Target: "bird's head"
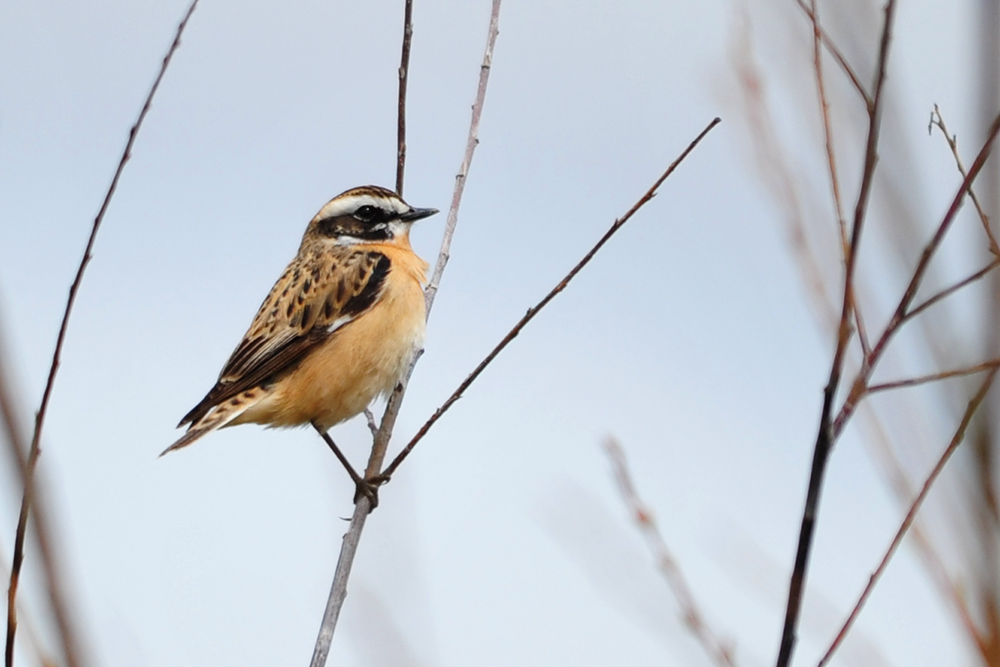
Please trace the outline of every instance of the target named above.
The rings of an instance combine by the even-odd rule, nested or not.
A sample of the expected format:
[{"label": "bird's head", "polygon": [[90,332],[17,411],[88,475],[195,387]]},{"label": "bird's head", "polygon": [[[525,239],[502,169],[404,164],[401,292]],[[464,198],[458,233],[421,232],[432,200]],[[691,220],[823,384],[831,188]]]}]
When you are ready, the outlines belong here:
[{"label": "bird's head", "polygon": [[411,224],[416,221],[437,213],[437,209],[411,207],[396,193],[384,188],[369,185],[351,189],[340,194],[324,205],[310,223],[303,240],[332,240],[337,244],[378,243],[390,242],[398,238],[407,238]]}]

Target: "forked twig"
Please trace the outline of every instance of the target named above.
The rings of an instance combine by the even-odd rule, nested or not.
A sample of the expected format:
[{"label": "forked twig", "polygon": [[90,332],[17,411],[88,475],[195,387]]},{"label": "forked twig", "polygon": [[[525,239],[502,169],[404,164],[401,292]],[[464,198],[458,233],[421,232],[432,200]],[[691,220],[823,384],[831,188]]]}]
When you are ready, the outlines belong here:
[{"label": "forked twig", "polygon": [[[967,177],[967,172],[961,159],[957,145],[957,136],[949,133],[939,107],[935,103],[928,127],[929,135],[935,126],[939,128],[947,143],[953,155],[958,170],[963,178]],[[992,231],[988,217],[974,190],[970,187],[969,196],[975,207],[988,239],[990,252],[996,257],[1000,257],[1000,248]]]},{"label": "forked twig", "polygon": [[959,290],[979,280],[989,272],[1000,265],[1000,259],[995,259],[986,266],[963,280],[933,295],[919,305],[907,311],[903,318],[904,322],[917,316],[925,310]]},{"label": "forked twig", "polygon": [[850,326],[853,309],[854,274],[877,161],[884,84],[895,9],[895,0],[887,0],[875,82],[873,103],[869,108],[869,126],[862,180],[855,209],[849,248],[845,263],[842,307],[836,345],[828,382],[824,390],[823,404],[797,546],[795,562],[789,584],[789,591],[785,617],[776,667],[788,667],[796,640],[796,633],[821,492],[828,459],[834,440],[830,426],[833,408],[841,378],[843,361],[851,335]]},{"label": "forked twig", "polygon": [[382,474],[386,476],[391,476],[416,445],[427,433],[430,429],[462,396],[467,389],[499,354],[544,307],[556,296],[565,289],[571,280],[587,265],[610,238],[637,212],[656,195],[659,187],[717,124],[722,121],[715,117],[656,181],[652,186],[623,216],[615,221],[609,229],[591,249],[547,295],[527,312],[423,425]]},{"label": "forked twig", "polygon": [[964,439],[969,423],[991,387],[998,369],[995,365],[990,371],[977,392],[969,402],[961,421],[952,439],[924,483],[919,493],[913,501],[907,513],[877,568],[872,574],[864,590],[831,645],[818,663],[818,667],[822,667],[827,664],[844,640],[898,548],[932,487],[951,456]]},{"label": "forked twig", "polygon": [[[501,0],[493,0],[485,53],[475,101],[472,110],[472,119],[466,150],[456,181],[455,188],[437,263],[432,279],[425,291],[426,308],[428,317],[447,261],[451,241],[457,221],[458,210],[465,181],[478,139],[478,128],[484,102],[495,43],[498,35],[498,23]],[[346,597],[348,582],[362,531],[371,507],[369,498],[364,495],[358,497],[348,530],[344,537],[328,599],[310,663],[311,667],[323,667],[326,663],[341,608]],[[421,354],[417,351],[407,373],[391,395],[375,437],[365,474],[366,478],[375,478],[380,472],[410,376]],[[409,26],[412,0],[406,0],[406,22]],[[398,174],[397,191],[402,192],[402,169]],[[404,28],[404,40],[410,39],[412,30]],[[405,102],[399,105],[400,116],[405,112]],[[401,83],[400,94],[405,96],[405,88]],[[400,126],[405,126],[405,120],[399,120]]]},{"label": "forked twig", "polygon": [[84,273],[91,258],[96,237],[126,164],[129,160],[135,140],[172,58],[179,46],[182,34],[199,1],[193,0],[177,28],[174,39],[162,61],[160,69],[148,93],[135,123],[130,130],[128,139],[113,177],[92,227],[83,256],[71,285],[45,387],[39,409],[36,415],[34,431],[25,463],[25,481],[15,538],[8,597],[8,617],[5,659],[6,667],[13,667],[13,651],[16,632],[16,596],[24,555],[24,546],[28,516],[33,501],[31,491],[33,487],[32,480],[40,451],[40,440],[46,414],[60,360],[69,320]]},{"label": "forked twig", "polygon": [[[950,206],[934,234],[925,246],[907,286],[882,334],[854,379],[851,389],[832,424],[832,431],[835,439],[839,435],[856,408],[859,400],[865,395],[867,383],[891,340],[905,322],[912,318],[910,307],[915,299],[931,260],[957,216],[965,197],[990,155],[995,138],[1000,131],[1000,113],[989,128],[983,145],[954,197]],[[942,293],[950,293],[980,277],[994,267],[990,266]],[[938,301],[944,297],[938,294],[920,307],[925,308],[933,301]]]},{"label": "forked twig", "polygon": [[651,512],[636,490],[625,457],[625,453],[616,439],[609,437],[604,441],[604,448],[612,465],[613,473],[621,495],[647,543],[658,566],[680,607],[686,625],[712,660],[721,667],[736,667],[731,648],[717,636],[707,624],[697,605],[693,594],[678,564],[666,544]]},{"label": "forked twig", "polygon": [[[849,79],[863,100],[869,113],[873,113],[875,104],[872,98],[868,93],[846,58],[826,32],[821,30],[819,34],[823,44],[838,63]],[[794,0],[798,5],[806,14],[811,21],[816,25],[816,19],[814,11],[806,4],[805,0]]]}]

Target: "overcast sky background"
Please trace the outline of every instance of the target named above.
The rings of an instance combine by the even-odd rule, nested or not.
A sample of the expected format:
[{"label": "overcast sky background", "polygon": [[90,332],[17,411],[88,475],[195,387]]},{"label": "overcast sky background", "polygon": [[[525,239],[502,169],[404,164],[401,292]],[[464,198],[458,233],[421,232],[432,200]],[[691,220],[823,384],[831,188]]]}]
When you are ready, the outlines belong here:
[{"label": "overcast sky background", "polygon": [[[821,331],[789,249],[782,213],[765,188],[738,100],[737,37],[748,33],[793,162],[816,125],[814,93],[787,58],[812,37],[794,3],[560,0],[505,1],[480,137],[449,264],[399,423],[396,442],[405,441],[520,316],[554,284],[715,115],[724,120],[650,202],[481,378],[396,475],[366,527],[330,665],[707,665],[688,636],[615,490],[600,441],[614,433],[713,627],[734,641],[743,666],[773,661],[832,340]],[[94,664],[135,667],[307,664],[318,628],[354,492],[346,475],[314,432],[234,427],[160,460],[156,456],[178,436],[172,427],[210,388],[268,290],[295,252],[308,220],[331,196],[359,184],[393,185],[401,2],[202,1],[164,80],[104,224],[74,312],[46,428],[41,469],[55,509],[76,606]],[[39,0],[3,3],[0,18],[0,322],[27,415],[41,394],[69,284],[128,132],[187,3]],[[416,0],[410,83],[406,200],[446,211],[464,145],[488,25],[488,0]],[[957,179],[940,137],[926,138],[927,116],[937,101],[960,138],[973,134],[971,3],[900,2],[889,81],[895,101],[894,130],[914,147],[913,168],[929,220],[943,211]],[[901,515],[852,428],[835,453],[822,510],[799,653],[802,665],[818,657],[888,542]],[[967,654],[912,551],[903,548],[862,618],[840,664],[954,665]],[[0,489],[0,555],[9,563],[18,498],[8,466]],[[877,38],[879,10],[857,0],[855,22],[838,26],[846,41]],[[416,252],[433,262],[445,220],[443,213],[414,227]],[[360,467],[368,454],[367,430],[358,420],[333,435]],[[46,634],[33,550],[25,598],[30,616]]]}]

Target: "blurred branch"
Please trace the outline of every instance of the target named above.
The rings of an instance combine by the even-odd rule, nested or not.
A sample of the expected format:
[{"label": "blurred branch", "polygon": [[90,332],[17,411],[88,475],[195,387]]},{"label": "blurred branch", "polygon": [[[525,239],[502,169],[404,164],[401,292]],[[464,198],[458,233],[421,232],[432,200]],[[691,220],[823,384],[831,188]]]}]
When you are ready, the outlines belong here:
[{"label": "blurred branch", "polygon": [[[862,98],[870,115],[874,113],[875,103],[844,56],[826,32],[819,30],[819,36],[823,44],[838,63]],[[813,22],[814,30],[818,30],[818,21],[815,10],[815,1],[812,0],[812,8],[803,0],[795,0],[796,4],[804,11],[809,19]]]},{"label": "blurred branch", "polygon": [[[933,109],[928,127],[929,135],[935,126],[939,128],[950,148],[959,171],[964,179],[968,175],[960,156],[957,145],[957,136],[949,133],[937,104],[935,104]],[[996,257],[1000,257],[1000,249],[992,231],[988,217],[974,190],[970,186],[969,195],[975,207],[988,239],[990,252]]]},{"label": "blurred branch", "polygon": [[[40,551],[45,582],[67,666],[78,667],[84,664],[80,656],[78,633],[69,613],[64,586],[52,544],[52,533],[43,497],[37,493],[37,486],[29,450],[25,436],[27,432],[22,423],[14,399],[15,393],[11,378],[7,377],[7,365],[4,347],[0,340],[0,416],[8,445],[15,464],[15,470],[23,490],[23,497],[31,500],[34,508],[35,532]],[[14,642],[17,625],[17,599],[13,593],[9,593],[7,613],[8,617],[5,667],[12,667],[14,658]],[[20,551],[15,550],[15,559],[20,552],[21,559],[16,562],[18,569],[23,561],[24,533],[19,531],[21,538]],[[16,592],[16,578],[12,562],[11,590]]]},{"label": "blurred branch", "polygon": [[635,489],[623,450],[616,439],[608,437],[603,444],[612,466],[615,479],[622,497],[647,543],[660,571],[666,580],[681,609],[686,625],[712,660],[721,667],[735,667],[732,651],[707,625],[684,576],[665,542],[652,514]]},{"label": "blurred branch", "polygon": [[945,289],[937,293],[919,305],[907,311],[903,317],[903,322],[913,319],[925,310],[959,290],[979,280],[999,265],[1000,265],[1000,259],[995,259],[982,269],[952,286]]},{"label": "blurred branch", "polygon": [[877,392],[899,388],[914,386],[945,379],[964,376],[997,368],[1000,364],[1000,359],[997,359],[959,369],[931,374],[913,378],[869,386],[866,391],[869,395]]},{"label": "blurred branch", "polygon": [[402,197],[406,155],[406,103],[410,53],[412,37],[412,0],[405,0],[403,37],[402,41],[400,66],[398,70],[399,85],[398,90],[397,139],[397,155],[396,192]]},{"label": "blurred branch", "polygon": [[847,635],[900,544],[931,488],[951,456],[964,439],[969,423],[991,387],[998,368],[994,366],[988,374],[977,392],[969,402],[961,421],[952,439],[924,483],[919,494],[913,501],[901,525],[877,568],[870,577],[869,581],[857,602],[832,643],[818,664],[819,667],[828,663]]},{"label": "blurred branch", "polygon": [[824,398],[793,571],[790,579],[788,600],[777,662],[777,667],[787,667],[790,662],[796,638],[796,632],[817,515],[820,495],[828,459],[834,440],[831,425],[833,406],[840,382],[844,357],[851,335],[854,274],[877,161],[884,83],[895,8],[895,0],[888,0],[885,9],[885,18],[879,54],[873,104],[869,108],[869,126],[862,180],[854,214],[849,251],[846,257],[842,306],[836,346],[828,382],[824,390]]},{"label": "blurred branch", "polygon": [[[23,469],[25,480],[16,533],[8,595],[8,616],[5,661],[6,667],[13,667],[13,651],[17,624],[16,611],[16,596],[24,555],[24,545],[29,512],[33,501],[32,494],[34,472],[40,452],[40,439],[49,402],[59,364],[69,320],[84,273],[91,258],[96,237],[126,164],[129,160],[135,140],[172,58],[179,46],[182,34],[199,0],[193,0],[177,28],[174,39],[162,61],[160,69],[149,91],[135,123],[130,130],[128,139],[111,182],[92,227],[83,256],[72,283],[58,334],[56,345],[39,409],[36,415],[34,431]],[[71,667],[76,664],[75,651],[68,651],[67,657]]]},{"label": "blurred branch", "polygon": [[722,119],[714,118],[656,181],[648,191],[620,218],[614,221],[611,227],[570,272],[540,301],[528,311],[498,344],[480,363],[424,424],[382,474],[387,477],[391,476],[416,445],[427,433],[434,424],[461,398],[463,394],[497,356],[546,305],[568,286],[569,282],[585,267],[612,236],[627,223],[629,219],[657,194],[657,190],[661,185],[700,142]]},{"label": "blurred branch", "polygon": [[[501,0],[493,0],[484,58],[481,68],[477,93],[472,109],[472,117],[466,149],[458,175],[439,254],[434,274],[425,292],[426,311],[429,316],[441,277],[448,260],[451,241],[457,224],[458,212],[466,179],[478,139],[478,129],[484,103],[494,48],[498,34],[498,23]],[[341,609],[347,593],[347,584],[366,519],[372,508],[370,499],[363,495],[356,499],[355,508],[348,530],[344,537],[330,592],[311,661],[311,667],[323,667],[326,663]],[[386,455],[388,446],[408,383],[421,352],[417,351],[407,373],[392,393],[375,436],[365,475],[366,479],[385,482],[389,476],[379,474]],[[404,23],[409,27],[404,29],[403,57],[408,60],[409,42],[412,36],[411,14],[413,0],[406,0]],[[404,77],[401,69],[400,97],[398,127],[405,128]],[[402,192],[402,167],[398,167],[397,192]],[[369,421],[370,427],[375,426],[373,417]],[[401,144],[405,153],[405,142]]]}]

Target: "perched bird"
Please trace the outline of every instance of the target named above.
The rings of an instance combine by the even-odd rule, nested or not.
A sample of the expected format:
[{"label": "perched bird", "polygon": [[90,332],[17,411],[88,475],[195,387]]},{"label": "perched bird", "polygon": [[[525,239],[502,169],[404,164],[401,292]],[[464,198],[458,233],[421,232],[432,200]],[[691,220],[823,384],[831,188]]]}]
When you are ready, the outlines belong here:
[{"label": "perched bird", "polygon": [[[246,423],[259,423],[273,428],[313,424],[321,432],[362,412],[377,395],[390,393],[408,368],[413,348],[422,342],[425,329],[425,304],[423,290],[428,265],[410,248],[409,231],[413,222],[437,213],[436,209],[411,207],[392,191],[372,185],[346,190],[323,206],[307,227],[298,252],[264,300],[249,329],[224,366],[214,387],[181,421],[178,427],[189,425],[187,432],[162,454],[187,446],[215,429]],[[357,483],[358,477],[342,458]]]}]

